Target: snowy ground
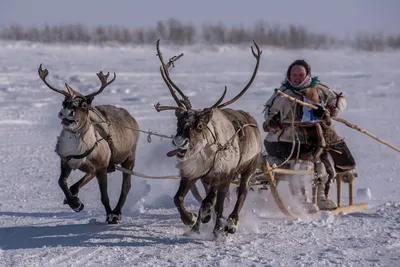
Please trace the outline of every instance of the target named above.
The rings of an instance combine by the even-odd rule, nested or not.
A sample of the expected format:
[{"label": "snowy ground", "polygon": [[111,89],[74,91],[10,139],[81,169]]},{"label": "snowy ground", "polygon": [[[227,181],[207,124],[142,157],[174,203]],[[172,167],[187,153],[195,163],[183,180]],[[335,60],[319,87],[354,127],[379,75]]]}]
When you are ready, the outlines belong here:
[{"label": "snowy ground", "polygon": [[[333,221],[321,219],[291,219],[280,214],[272,200],[266,201],[268,193],[251,193],[242,212],[239,231],[223,243],[209,241],[212,225],[202,228],[203,235],[198,238],[189,238],[181,235],[189,229],[181,223],[172,201],[178,184],[176,180],[163,181],[134,178],[133,186],[123,211],[123,224],[112,227],[103,223],[105,216],[95,180],[81,190],[80,196],[85,205],[83,212],[76,213],[62,203],[64,196],[57,183],[59,172],[58,159],[53,151],[61,126],[57,116],[63,97],[44,86],[37,76],[37,68],[41,62],[50,72],[49,81],[61,88],[65,81],[82,93],[91,92],[100,86],[95,73],[101,70],[117,72],[117,81],[94,100],[96,104],[114,104],[125,108],[135,116],[143,130],[151,130],[169,135],[174,133],[176,123],[172,112],[157,113],[152,106],[156,103],[174,104],[159,74],[155,47],[133,48],[64,47],[0,43],[0,145],[1,149],[0,186],[0,266],[278,266],[400,266],[400,212],[399,153],[358,132],[338,124],[339,132],[344,136],[357,161],[359,178],[355,189],[371,188],[370,211],[335,217]],[[302,51],[288,52],[264,47],[260,69],[255,81],[248,93],[231,106],[249,111],[261,124],[263,104],[282,80],[287,65],[297,58],[306,58],[322,81],[344,93],[348,100],[348,109],[342,117],[399,146],[400,92],[400,53],[369,53],[349,51]],[[186,53],[171,74],[175,81],[190,96],[195,107],[202,108],[211,105],[222,93],[224,86],[228,85],[228,97],[235,96],[249,80],[255,61],[248,47],[241,49],[225,47],[209,51],[200,46],[188,49],[164,47],[165,59],[182,52]],[[170,141],[153,137],[152,143],[147,143],[146,136],[141,135],[136,171],[151,175],[176,175],[175,160],[164,156],[171,147]],[[121,181],[120,173],[113,173],[109,179],[111,201],[116,204]],[[199,204],[189,195],[186,202],[191,210],[196,210]],[[72,175],[70,182],[78,180],[83,174],[76,170]],[[283,182],[282,191],[288,190]]]}]

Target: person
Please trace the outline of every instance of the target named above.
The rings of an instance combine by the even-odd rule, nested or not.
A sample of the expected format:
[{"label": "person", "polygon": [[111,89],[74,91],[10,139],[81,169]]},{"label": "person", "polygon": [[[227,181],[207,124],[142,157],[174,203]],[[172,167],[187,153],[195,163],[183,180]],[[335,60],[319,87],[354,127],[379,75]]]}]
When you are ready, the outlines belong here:
[{"label": "person", "polygon": [[297,103],[275,92],[265,104],[263,128],[267,135],[264,141],[265,148],[269,158],[279,162],[287,160],[290,168],[299,168],[295,166],[300,162],[313,168],[317,174],[318,189],[317,194],[317,202],[318,206],[310,202],[307,190],[307,185],[304,181],[296,186],[295,179],[289,179],[289,185],[292,193],[301,197],[304,205],[309,212],[315,212],[321,209],[328,210],[337,208],[336,203],[328,197],[331,184],[338,172],[351,174],[356,165],[354,159],[345,142],[337,133],[331,122],[331,117],[337,116],[346,109],[347,105],[344,96],[320,82],[318,78],[312,76],[310,66],[305,60],[297,59],[289,66],[286,73],[286,77],[279,90],[295,98],[314,105],[319,109],[314,109]]}]

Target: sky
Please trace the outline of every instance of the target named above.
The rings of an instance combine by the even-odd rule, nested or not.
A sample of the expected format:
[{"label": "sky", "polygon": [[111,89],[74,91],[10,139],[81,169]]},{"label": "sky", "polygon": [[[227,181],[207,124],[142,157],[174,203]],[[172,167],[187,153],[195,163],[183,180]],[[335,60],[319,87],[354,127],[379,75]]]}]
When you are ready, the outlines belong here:
[{"label": "sky", "polygon": [[306,26],[309,30],[328,33],[332,35],[344,37],[361,32],[371,33],[400,34],[400,17],[398,13],[400,9],[400,1],[396,0],[354,0],[350,1],[340,0],[331,1],[311,0],[282,0],[278,1],[264,0],[203,0],[199,1],[179,0],[141,0],[115,0],[111,1],[101,0],[71,0],[67,1],[51,0],[0,0],[0,25],[7,25],[13,23],[25,25],[32,25],[78,23],[89,25],[120,25],[129,27],[148,26],[155,26],[156,21],[172,18],[198,25],[205,23],[213,23],[222,22],[227,25],[253,25],[255,21],[262,19],[268,23],[282,25],[294,24]]}]

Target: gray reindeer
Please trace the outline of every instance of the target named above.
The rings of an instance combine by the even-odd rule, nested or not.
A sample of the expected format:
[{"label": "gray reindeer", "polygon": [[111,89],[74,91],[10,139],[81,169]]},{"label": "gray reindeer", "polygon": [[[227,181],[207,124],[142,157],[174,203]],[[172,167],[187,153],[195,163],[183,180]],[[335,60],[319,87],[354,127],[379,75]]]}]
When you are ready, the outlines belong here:
[{"label": "gray reindeer", "polygon": [[[166,110],[175,110],[177,121],[177,132],[172,142],[175,148],[166,155],[170,157],[176,156],[177,160],[176,166],[179,170],[181,178],[179,188],[174,198],[174,202],[180,214],[183,223],[192,227],[190,233],[199,233],[200,223],[206,223],[211,220],[213,206],[215,210],[216,220],[213,233],[216,238],[235,233],[239,223],[239,213],[245,201],[248,191],[249,180],[256,170],[261,154],[262,144],[260,131],[257,122],[251,115],[244,111],[224,108],[237,100],[248,90],[255,78],[259,66],[260,58],[262,53],[256,43],[257,54],[251,49],[256,61],[256,65],[250,81],[238,95],[229,101],[222,103],[227,90],[226,86],[221,98],[211,107],[200,110],[193,109],[188,97],[174,84],[169,75],[168,69],[180,56],[171,58],[169,62],[165,65],[157,40],[157,50],[161,65],[160,70],[162,77],[175,101],[178,106],[162,106],[158,103],[155,107],[158,112]],[[184,206],[184,199],[190,189],[200,178],[207,188],[207,195],[202,202],[198,215],[187,211]],[[241,175],[238,191],[238,197],[233,211],[225,221],[223,216],[224,202],[233,179]],[[179,99],[174,90],[183,98]]]},{"label": "gray reindeer", "polygon": [[[65,195],[64,204],[68,204],[74,211],[79,212],[85,207],[78,197],[78,191],[96,176],[99,185],[101,196],[101,201],[106,211],[106,221],[110,224],[117,224],[121,222],[121,211],[131,187],[131,178],[130,174],[123,173],[122,188],[118,203],[115,208],[111,210],[107,189],[107,173],[115,170],[113,165],[118,164],[127,169],[132,170],[135,164],[136,150],[139,135],[138,131],[139,127],[135,119],[124,109],[109,105],[92,106],[92,102],[95,96],[99,94],[109,85],[115,81],[116,75],[108,83],[109,72],[105,75],[101,72],[97,74],[101,82],[100,90],[84,96],[66,84],[67,91],[56,89],[47,82],[46,78],[49,72],[40,65],[38,72],[41,79],[50,89],[65,96],[61,109],[58,116],[61,120],[62,130],[58,138],[55,151],[61,160],[61,172],[58,182]],[[68,189],[67,180],[72,170],[80,169],[86,175]]]}]

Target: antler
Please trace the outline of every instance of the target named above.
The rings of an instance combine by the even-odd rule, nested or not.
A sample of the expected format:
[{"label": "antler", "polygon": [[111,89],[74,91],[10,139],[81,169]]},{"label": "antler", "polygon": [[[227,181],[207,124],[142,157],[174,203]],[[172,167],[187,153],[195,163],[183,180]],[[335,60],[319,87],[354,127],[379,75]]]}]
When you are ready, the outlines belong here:
[{"label": "antler", "polygon": [[178,107],[182,107],[183,109],[184,105],[183,104],[176,95],[171,85],[169,84],[164,72],[164,70],[162,66],[160,66],[160,71],[161,75],[171,94],[178,106]]},{"label": "antler", "polygon": [[58,89],[52,86],[45,80],[48,74],[49,73],[47,69],[42,70],[42,65],[41,63],[38,69],[38,72],[39,76],[44,83],[51,89],[54,91],[64,95],[66,97],[70,97],[70,94],[67,92],[63,90]]},{"label": "antler", "polygon": [[105,76],[101,70],[100,72],[96,74],[100,80],[101,82],[101,86],[98,91],[85,96],[87,99],[92,98],[99,94],[109,85],[115,81],[116,77],[116,73],[114,71],[114,76],[112,80],[109,82],[107,82],[109,75],[109,71]]},{"label": "antler", "polygon": [[185,111],[187,110],[183,107],[167,106],[161,106],[160,103],[158,103],[155,105],[154,106],[157,112],[159,112],[167,110],[181,110]]},{"label": "antler", "polygon": [[65,85],[71,98],[73,98],[73,99],[78,97],[83,99],[86,100],[86,97],[81,94],[82,93],[77,92],[70,87],[66,82]]},{"label": "antler", "polygon": [[256,59],[256,65],[251,78],[247,85],[245,87],[237,96],[230,100],[218,106],[218,108],[221,108],[229,105],[233,103],[239,99],[249,88],[254,80],[257,72],[258,70],[260,59],[262,52],[256,42],[253,40],[255,46],[257,50],[257,55],[254,51],[253,47],[251,47],[252,53],[253,55]]},{"label": "antler", "polygon": [[214,108],[218,107],[223,100],[225,96],[227,91],[227,87],[225,85],[224,91],[222,95],[218,100],[210,109],[214,109]]},{"label": "antler", "polygon": [[[156,46],[157,50],[157,54],[161,62],[161,65],[160,70],[163,77],[164,81],[167,85],[171,93],[171,94],[179,107],[182,107],[182,102],[186,108],[187,109],[191,109],[192,107],[189,99],[175,83],[170,79],[169,75],[168,68],[172,66],[174,67],[174,62],[184,55],[183,54],[182,52],[179,56],[173,56],[166,65],[163,60],[162,54],[159,47],[160,40],[157,40]],[[182,101],[178,98],[172,88],[172,87],[180,94],[183,99]]]}]

